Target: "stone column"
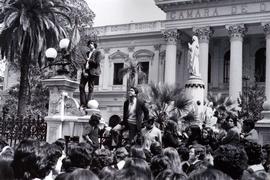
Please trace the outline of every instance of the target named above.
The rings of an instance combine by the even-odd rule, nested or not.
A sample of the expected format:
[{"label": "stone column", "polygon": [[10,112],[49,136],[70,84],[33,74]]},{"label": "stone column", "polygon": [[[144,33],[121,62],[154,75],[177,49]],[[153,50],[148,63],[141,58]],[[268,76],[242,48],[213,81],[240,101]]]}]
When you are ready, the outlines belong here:
[{"label": "stone column", "polygon": [[264,110],[270,111],[270,23],[264,23],[262,24],[263,26],[266,37],[266,67],[265,84],[265,92],[266,102],[264,104]]},{"label": "stone column", "polygon": [[200,71],[202,78],[202,79],[205,85],[205,95],[207,95],[208,89],[208,71],[209,47],[209,39],[212,35],[213,34],[213,30],[209,27],[202,27],[200,28],[194,28],[193,30],[194,34],[198,36],[199,40],[199,53],[200,51],[199,60]]},{"label": "stone column", "polygon": [[108,89],[109,85],[109,77],[108,79],[109,75],[109,59],[108,55],[109,57],[110,48],[104,48],[104,65],[102,71],[102,75],[103,81],[102,88],[104,89]]},{"label": "stone column", "polygon": [[238,24],[236,25],[227,25],[226,28],[228,30],[230,37],[230,71],[229,90],[229,95],[231,96],[232,100],[236,101],[239,96],[239,93],[242,92],[242,72],[243,44],[243,38],[246,31],[244,24]]},{"label": "stone column", "polygon": [[172,29],[174,30],[168,30],[163,33],[164,37],[167,43],[166,50],[165,69],[165,79],[164,83],[171,84],[169,85],[174,85],[176,82],[176,61],[177,45],[177,41],[179,37],[179,31],[176,29]]},{"label": "stone column", "polygon": [[160,74],[159,68],[160,56],[159,58],[160,49],[161,45],[160,44],[156,44],[155,46],[154,44],[154,50],[155,48],[154,55],[154,56],[151,62],[151,79],[154,83],[158,83],[159,81],[159,72]]}]

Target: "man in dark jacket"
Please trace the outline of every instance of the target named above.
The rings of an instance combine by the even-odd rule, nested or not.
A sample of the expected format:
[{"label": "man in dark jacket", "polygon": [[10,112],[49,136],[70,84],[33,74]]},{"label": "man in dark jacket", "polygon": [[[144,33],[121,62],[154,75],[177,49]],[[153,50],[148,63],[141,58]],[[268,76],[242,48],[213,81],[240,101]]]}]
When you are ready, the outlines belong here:
[{"label": "man in dark jacket", "polygon": [[[100,63],[102,57],[100,51],[95,48],[97,48],[97,44],[92,40],[89,40],[87,44],[91,51],[87,52],[87,60],[84,64],[82,70],[79,89],[80,91],[80,105],[84,108],[88,107],[87,106],[88,101],[92,99],[92,96],[95,83],[95,79],[96,81],[100,75],[101,72]],[[88,96],[86,96],[85,89],[85,87],[88,82]]]},{"label": "man in dark jacket", "polygon": [[138,91],[137,88],[133,87],[131,87],[128,92],[128,98],[124,103],[123,116],[123,120],[120,124],[122,125],[121,129],[127,129],[129,132],[129,141],[130,143],[134,140],[135,136],[141,133],[142,126],[142,122],[145,120],[148,120],[149,116],[149,112],[147,107],[146,107],[145,103],[137,98]]}]

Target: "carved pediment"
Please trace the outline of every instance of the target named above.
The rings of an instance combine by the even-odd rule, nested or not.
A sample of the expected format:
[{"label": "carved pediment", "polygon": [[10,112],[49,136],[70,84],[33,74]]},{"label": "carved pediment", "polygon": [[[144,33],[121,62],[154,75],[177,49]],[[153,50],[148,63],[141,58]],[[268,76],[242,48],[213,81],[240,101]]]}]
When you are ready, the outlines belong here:
[{"label": "carved pediment", "polygon": [[109,58],[110,59],[124,59],[128,58],[129,55],[119,50],[117,50],[117,51],[110,55]]},{"label": "carved pediment", "polygon": [[140,50],[136,51],[133,55],[133,58],[137,58],[135,59],[142,57],[146,57],[153,58],[154,57],[154,53],[152,51],[145,49]]}]

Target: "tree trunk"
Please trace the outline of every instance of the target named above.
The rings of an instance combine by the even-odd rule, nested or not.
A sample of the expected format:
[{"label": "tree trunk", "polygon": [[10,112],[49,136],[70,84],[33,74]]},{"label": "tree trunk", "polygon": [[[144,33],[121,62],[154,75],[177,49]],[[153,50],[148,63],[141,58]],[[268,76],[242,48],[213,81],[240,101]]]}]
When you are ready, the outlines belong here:
[{"label": "tree trunk", "polygon": [[[28,82],[28,77],[29,69],[30,57],[28,52],[29,50],[27,45],[25,45],[25,46],[22,53],[20,67],[21,65],[21,67],[20,86],[18,98],[18,102],[17,115],[18,116],[25,114],[27,105],[28,103]],[[29,43],[24,43],[27,44]]]}]

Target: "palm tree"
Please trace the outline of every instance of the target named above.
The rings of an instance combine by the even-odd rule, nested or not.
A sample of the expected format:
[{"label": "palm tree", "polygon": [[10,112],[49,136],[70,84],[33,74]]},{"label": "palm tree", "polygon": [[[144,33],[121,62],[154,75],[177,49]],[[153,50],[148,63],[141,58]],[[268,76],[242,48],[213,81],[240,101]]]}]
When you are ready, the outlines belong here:
[{"label": "palm tree", "polygon": [[20,77],[20,81],[19,96],[17,114],[20,115],[24,112],[27,102],[28,94],[29,69],[31,64],[41,66],[44,55],[44,51],[49,47],[56,46],[61,36],[64,37],[66,36],[64,29],[59,25],[58,18],[63,17],[70,22],[69,18],[62,11],[63,9],[68,10],[68,8],[62,5],[63,2],[59,0],[3,0],[3,5],[0,14],[0,23],[3,22],[4,26],[0,34],[0,43],[1,55],[7,57],[12,63],[14,60],[14,56],[16,56],[20,65],[21,76]]},{"label": "palm tree", "polygon": [[157,84],[151,83],[148,85],[144,85],[142,89],[143,91],[149,99],[149,104],[150,112],[153,117],[155,117],[156,121],[160,124],[161,128],[164,126],[165,121],[173,115],[177,115],[178,117],[182,117],[188,113],[191,104],[191,100],[188,99],[183,92],[181,88],[174,86],[170,86],[166,84],[157,83],[159,84]]},{"label": "palm tree", "polygon": [[213,108],[217,110],[218,112],[220,108],[226,110],[228,112],[230,112],[236,114],[239,109],[238,103],[233,101],[229,96],[225,96],[220,93],[216,94],[216,95],[211,92],[209,92],[208,95],[208,101],[213,103]]},{"label": "palm tree", "polygon": [[125,61],[127,61],[127,65],[119,71],[119,73],[120,77],[124,77],[125,75],[129,76],[127,78],[127,92],[130,88],[131,87],[136,85],[136,75],[138,75],[138,79],[145,79],[146,77],[146,75],[142,70],[141,64],[130,58],[129,58]]}]

